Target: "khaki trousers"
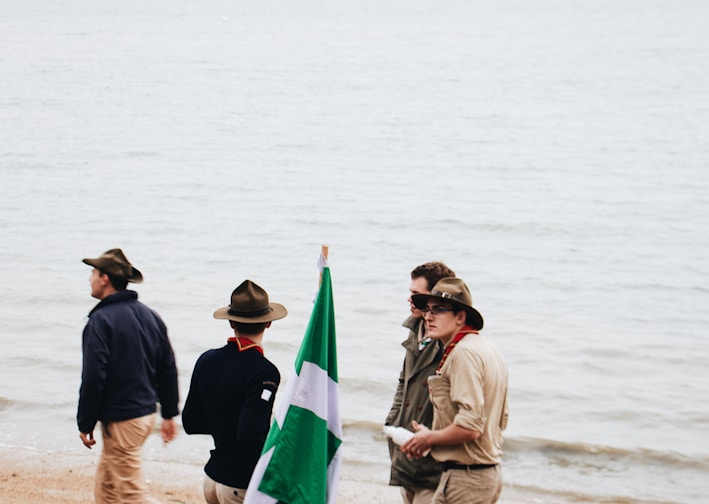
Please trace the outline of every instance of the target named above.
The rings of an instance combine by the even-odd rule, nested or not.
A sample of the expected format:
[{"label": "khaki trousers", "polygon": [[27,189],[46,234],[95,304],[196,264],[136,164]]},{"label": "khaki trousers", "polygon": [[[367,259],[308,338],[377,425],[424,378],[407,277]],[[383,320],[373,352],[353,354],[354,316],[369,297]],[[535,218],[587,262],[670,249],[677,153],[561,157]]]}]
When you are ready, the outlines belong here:
[{"label": "khaki trousers", "polygon": [[469,469],[452,469],[443,472],[434,496],[433,504],[495,504],[499,498],[502,488],[502,479],[499,465],[492,468],[475,470]]},{"label": "khaki trousers", "polygon": [[401,492],[404,504],[430,504],[433,502],[433,498],[435,491],[434,489],[422,488],[402,487]]},{"label": "khaki trousers", "polygon": [[208,504],[243,504],[246,489],[242,489],[228,486],[217,482],[206,475],[203,488],[205,499]]},{"label": "khaki trousers", "polygon": [[150,497],[141,473],[141,452],[143,444],[151,432],[156,419],[156,413],[142,417],[123,421],[102,424],[103,448],[97,469],[95,485],[95,503],[100,504],[141,504],[158,502]]}]

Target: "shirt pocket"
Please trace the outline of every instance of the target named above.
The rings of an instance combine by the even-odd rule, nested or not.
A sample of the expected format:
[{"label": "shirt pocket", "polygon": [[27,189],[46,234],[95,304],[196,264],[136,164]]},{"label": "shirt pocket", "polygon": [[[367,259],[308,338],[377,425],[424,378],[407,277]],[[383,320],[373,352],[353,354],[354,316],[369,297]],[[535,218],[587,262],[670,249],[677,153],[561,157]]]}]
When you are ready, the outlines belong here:
[{"label": "shirt pocket", "polygon": [[436,409],[441,410],[445,410],[449,400],[450,384],[441,376],[438,375],[428,376],[428,384],[430,400]]}]

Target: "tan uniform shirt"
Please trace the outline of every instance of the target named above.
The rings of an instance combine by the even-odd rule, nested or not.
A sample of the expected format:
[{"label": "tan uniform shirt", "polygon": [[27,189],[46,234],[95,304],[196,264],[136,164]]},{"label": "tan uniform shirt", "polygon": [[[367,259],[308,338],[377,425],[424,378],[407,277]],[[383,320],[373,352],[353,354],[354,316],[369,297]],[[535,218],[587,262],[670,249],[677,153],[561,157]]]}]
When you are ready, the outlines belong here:
[{"label": "tan uniform shirt", "polygon": [[479,334],[468,334],[453,348],[441,370],[440,376],[429,376],[429,392],[434,409],[433,430],[440,430],[454,423],[461,427],[480,432],[481,436],[477,440],[457,445],[435,445],[432,450],[432,457],[439,462],[455,462],[466,465],[479,464],[497,464],[501,462],[503,440],[502,431],[506,428],[508,413],[507,403],[508,369],[503,357],[497,348]]}]

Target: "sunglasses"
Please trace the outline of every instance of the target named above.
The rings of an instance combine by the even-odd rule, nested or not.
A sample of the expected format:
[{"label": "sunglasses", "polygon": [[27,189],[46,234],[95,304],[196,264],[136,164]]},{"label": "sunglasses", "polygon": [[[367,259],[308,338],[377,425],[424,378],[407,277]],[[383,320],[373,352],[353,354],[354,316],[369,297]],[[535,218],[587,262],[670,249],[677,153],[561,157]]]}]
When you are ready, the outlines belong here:
[{"label": "sunglasses", "polygon": [[430,313],[435,316],[443,313],[448,312],[454,311],[454,309],[450,307],[446,307],[441,305],[430,306],[426,306],[418,309],[424,313]]}]

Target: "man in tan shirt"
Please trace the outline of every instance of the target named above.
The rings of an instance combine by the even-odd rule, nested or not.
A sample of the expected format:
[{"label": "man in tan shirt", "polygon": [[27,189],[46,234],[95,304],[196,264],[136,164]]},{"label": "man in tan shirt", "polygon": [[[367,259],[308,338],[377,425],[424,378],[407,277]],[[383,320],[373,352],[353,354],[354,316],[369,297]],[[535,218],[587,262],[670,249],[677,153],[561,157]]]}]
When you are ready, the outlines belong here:
[{"label": "man in tan shirt", "polygon": [[500,466],[503,440],[502,433],[507,423],[507,402],[508,372],[506,364],[499,350],[479,333],[483,326],[483,318],[473,306],[469,288],[459,278],[444,278],[437,283],[430,294],[412,295],[412,302],[424,312],[429,336],[442,342],[444,353],[435,375],[429,377],[429,391],[434,410],[432,430],[420,425],[415,425],[416,435],[402,446],[402,451],[412,458],[419,458],[430,449],[433,458],[442,463],[443,473],[434,497],[434,504],[492,504],[498,501],[502,486]]}]

